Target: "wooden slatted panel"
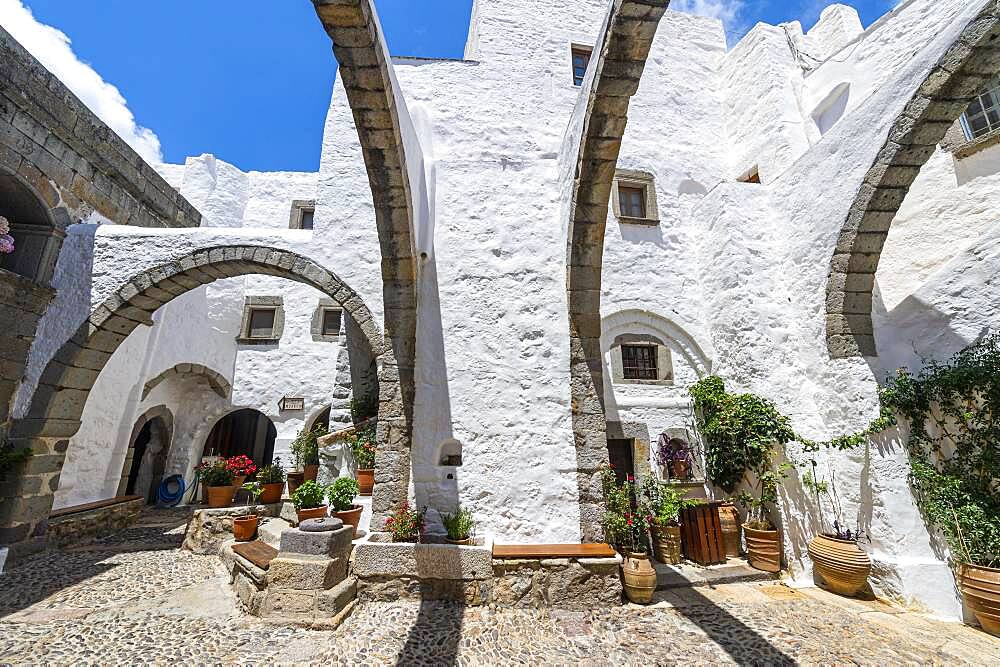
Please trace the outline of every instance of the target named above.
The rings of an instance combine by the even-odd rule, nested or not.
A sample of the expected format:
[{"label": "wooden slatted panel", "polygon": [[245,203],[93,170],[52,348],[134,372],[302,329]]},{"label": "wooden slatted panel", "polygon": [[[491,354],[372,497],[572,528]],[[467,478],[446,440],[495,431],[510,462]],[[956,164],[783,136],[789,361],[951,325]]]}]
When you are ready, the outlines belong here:
[{"label": "wooden slatted panel", "polygon": [[122,496],[101,501],[97,501],[85,504],[67,507],[54,511],[50,514],[50,518],[56,518],[78,513],[104,508],[137,500],[142,500],[141,496],[131,495],[133,496]]},{"label": "wooden slatted panel", "polygon": [[259,540],[251,542],[233,544],[233,551],[237,554],[249,561],[260,569],[267,570],[271,561],[278,556],[278,550],[271,546]]},{"label": "wooden slatted panel", "polygon": [[512,544],[508,545],[494,544],[492,557],[500,559],[570,558],[608,558],[613,557],[617,554],[610,545],[601,543],[587,543],[583,544]]},{"label": "wooden slatted panel", "polygon": [[682,514],[682,542],[683,552],[686,558],[703,565],[707,565],[725,562],[726,558],[723,538],[718,510],[720,503],[716,502],[703,502],[694,507],[685,509]]}]

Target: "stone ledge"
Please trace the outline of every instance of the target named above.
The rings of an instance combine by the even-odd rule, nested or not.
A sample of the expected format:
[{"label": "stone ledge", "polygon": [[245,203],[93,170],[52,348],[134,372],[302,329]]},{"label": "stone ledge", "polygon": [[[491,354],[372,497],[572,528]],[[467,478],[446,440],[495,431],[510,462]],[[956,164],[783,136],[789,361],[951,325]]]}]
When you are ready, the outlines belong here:
[{"label": "stone ledge", "polygon": [[493,574],[492,555],[492,539],[485,539],[483,545],[465,546],[446,544],[416,544],[384,542],[379,540],[388,539],[387,533],[375,533],[370,536],[368,541],[359,543],[355,547],[353,559],[353,572],[361,578],[387,577],[447,580],[476,580],[489,579]]}]

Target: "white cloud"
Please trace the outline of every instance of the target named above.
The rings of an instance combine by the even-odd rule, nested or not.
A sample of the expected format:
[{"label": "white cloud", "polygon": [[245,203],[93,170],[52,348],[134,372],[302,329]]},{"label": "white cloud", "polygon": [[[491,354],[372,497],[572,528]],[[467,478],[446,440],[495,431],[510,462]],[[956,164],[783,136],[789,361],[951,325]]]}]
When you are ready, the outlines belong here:
[{"label": "white cloud", "polygon": [[73,52],[70,39],[58,29],[40,23],[20,0],[0,0],[0,24],[26,49],[60,80],[89,108],[148,162],[154,165],[163,162],[159,139],[153,131],[138,125],[121,92],[113,85],[107,82],[89,65],[81,61]]},{"label": "white cloud", "polygon": [[747,0],[675,0],[670,5],[670,9],[715,18],[722,21],[728,33],[733,33],[742,27],[741,15]]}]

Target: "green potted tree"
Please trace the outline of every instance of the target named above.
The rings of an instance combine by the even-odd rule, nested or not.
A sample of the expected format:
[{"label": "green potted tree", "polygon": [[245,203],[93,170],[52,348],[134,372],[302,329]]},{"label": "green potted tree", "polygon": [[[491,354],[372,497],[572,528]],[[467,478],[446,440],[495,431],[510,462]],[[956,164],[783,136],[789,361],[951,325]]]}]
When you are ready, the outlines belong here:
[{"label": "green potted tree", "polygon": [[259,518],[256,509],[257,502],[262,492],[262,486],[257,482],[247,482],[242,485],[242,489],[247,492],[248,497],[247,504],[249,514],[242,517],[238,517],[234,519],[233,531],[234,537],[237,542],[246,542],[252,540],[257,530],[259,522]]},{"label": "green potted tree", "polygon": [[257,472],[256,480],[262,487],[262,493],[260,497],[260,502],[264,504],[272,504],[281,502],[282,494],[284,488],[285,474],[279,458],[275,459],[274,463],[260,468]]},{"label": "green potted tree", "polygon": [[303,430],[298,433],[296,439],[292,442],[290,447],[298,470],[302,471],[304,481],[315,481],[318,476],[319,461],[318,446],[318,438],[326,434],[328,429],[321,426],[317,426],[310,430]]},{"label": "green potted tree", "polygon": [[683,493],[668,485],[662,484],[650,476],[642,483],[640,491],[643,501],[649,512],[647,518],[649,522],[654,556],[660,563],[677,564],[681,562],[681,530],[680,513],[683,509],[694,506],[697,502],[685,498]]},{"label": "green potted tree", "polygon": [[326,494],[326,488],[313,481],[306,481],[301,484],[291,496],[292,501],[295,507],[298,523],[311,518],[322,518],[327,516],[328,508],[323,502]]},{"label": "green potted tree", "polygon": [[775,470],[757,470],[756,494],[744,490],[739,496],[739,502],[748,510],[748,516],[743,528],[747,546],[747,560],[752,567],[763,571],[776,573],[781,571],[781,564],[783,551],[780,532],[770,519],[769,514],[777,502],[777,488],[779,481],[786,477],[791,464],[783,463]]},{"label": "green potted tree", "polygon": [[647,529],[650,515],[641,498],[637,495],[633,476],[628,474],[626,480],[619,484],[614,469],[607,464],[600,470],[605,510],[602,519],[602,524],[606,538],[622,555],[624,559],[621,566],[626,597],[636,604],[650,604],[656,586],[656,573],[649,558]]},{"label": "green potted tree", "polygon": [[356,474],[359,486],[359,495],[366,496],[371,496],[374,488],[374,476],[376,445],[376,432],[374,424],[369,424],[359,429],[352,440],[351,445],[356,467]]},{"label": "green potted tree", "polygon": [[228,469],[224,458],[212,463],[206,463],[199,467],[201,481],[205,484],[207,496],[207,503],[209,508],[219,508],[228,507],[233,501],[237,488],[234,484],[234,479],[232,471]]},{"label": "green potted tree", "polygon": [[459,545],[471,545],[473,541],[474,522],[471,511],[461,507],[453,514],[442,514],[442,521],[447,533],[447,541],[452,544]]},{"label": "green potted tree", "polygon": [[354,530],[354,538],[358,536],[358,529],[363,511],[363,507],[354,503],[359,490],[357,481],[349,477],[340,477],[327,487],[327,495],[334,517],[340,519],[346,525],[352,526]]}]

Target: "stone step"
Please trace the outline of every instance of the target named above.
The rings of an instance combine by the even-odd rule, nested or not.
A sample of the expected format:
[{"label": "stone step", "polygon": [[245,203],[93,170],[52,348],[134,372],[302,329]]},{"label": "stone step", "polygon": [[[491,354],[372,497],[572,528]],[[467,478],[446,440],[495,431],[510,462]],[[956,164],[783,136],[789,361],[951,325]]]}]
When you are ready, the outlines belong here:
[{"label": "stone step", "polygon": [[761,571],[751,567],[744,559],[731,558],[725,563],[706,567],[685,561],[678,565],[670,565],[654,562],[654,567],[657,573],[657,590],[665,590],[677,588],[707,586],[735,583],[776,580],[780,577],[776,574]]}]

